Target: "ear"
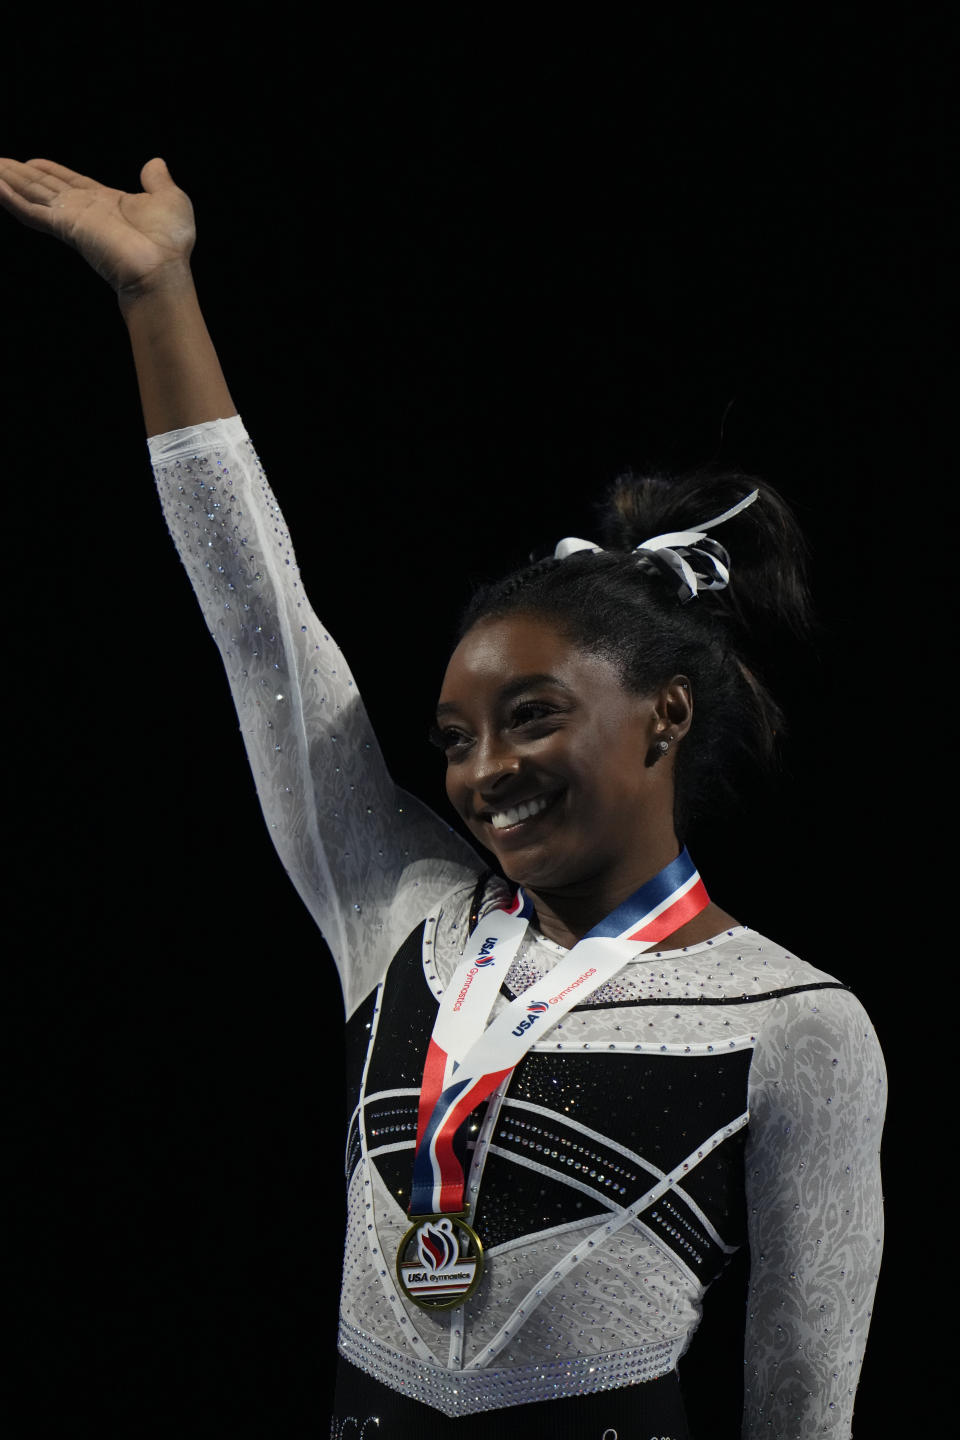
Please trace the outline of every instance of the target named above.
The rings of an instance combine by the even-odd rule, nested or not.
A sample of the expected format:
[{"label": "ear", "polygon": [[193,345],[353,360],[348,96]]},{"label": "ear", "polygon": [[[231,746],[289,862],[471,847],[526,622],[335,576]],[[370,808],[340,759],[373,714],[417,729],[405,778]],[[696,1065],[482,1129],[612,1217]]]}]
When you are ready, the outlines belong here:
[{"label": "ear", "polygon": [[692,684],[685,675],[676,675],[659,690],[654,698],[654,727],[653,742],[656,754],[665,755],[688,733],[692,721],[693,711]]}]

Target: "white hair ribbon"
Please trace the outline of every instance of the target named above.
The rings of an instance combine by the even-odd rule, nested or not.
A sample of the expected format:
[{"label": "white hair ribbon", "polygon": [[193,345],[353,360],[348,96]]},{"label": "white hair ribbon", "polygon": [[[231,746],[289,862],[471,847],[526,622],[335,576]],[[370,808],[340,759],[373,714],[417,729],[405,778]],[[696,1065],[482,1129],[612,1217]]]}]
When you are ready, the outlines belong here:
[{"label": "white hair ribbon", "polygon": [[[725,589],[730,580],[730,556],[722,544],[707,537],[706,532],[735,516],[753,503],[758,497],[759,491],[755,489],[735,506],[694,529],[666,533],[652,537],[634,548],[634,552],[643,568],[656,569],[679,578],[677,594],[681,604],[695,598],[699,590]],[[567,537],[558,543],[554,551],[555,558],[563,559],[579,551],[600,552],[603,547],[577,537]]]}]

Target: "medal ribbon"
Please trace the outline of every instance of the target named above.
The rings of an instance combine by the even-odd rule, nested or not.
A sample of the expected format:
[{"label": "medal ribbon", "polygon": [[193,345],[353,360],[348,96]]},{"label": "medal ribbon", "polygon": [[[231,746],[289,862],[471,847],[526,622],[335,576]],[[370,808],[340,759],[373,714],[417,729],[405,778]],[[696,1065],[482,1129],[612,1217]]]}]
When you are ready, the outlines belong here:
[{"label": "medal ribbon", "polygon": [[509,906],[493,911],[479,923],[471,940],[471,952],[460,962],[442,997],[428,1049],[421,1092],[410,1213],[415,1216],[463,1213],[464,1174],[453,1148],[454,1136],[473,1110],[506,1078],[537,1038],[644,949],[650,948],[703,910],[710,903],[703,883],[685,847],[680,855],[588,932],[551,971],[512,1001],[490,1025],[486,1023],[525,932],[534,907],[521,888]]}]

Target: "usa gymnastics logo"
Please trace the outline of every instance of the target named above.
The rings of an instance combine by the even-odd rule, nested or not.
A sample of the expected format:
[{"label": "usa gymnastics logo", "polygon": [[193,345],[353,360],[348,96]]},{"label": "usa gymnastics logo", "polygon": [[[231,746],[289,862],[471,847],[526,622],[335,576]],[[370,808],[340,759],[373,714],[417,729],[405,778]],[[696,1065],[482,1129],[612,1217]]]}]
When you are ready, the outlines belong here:
[{"label": "usa gymnastics logo", "polygon": [[474,963],[479,967],[484,967],[492,963],[494,958],[491,952],[495,947],[497,942],[495,937],[489,937],[483,941],[477,958]]},{"label": "usa gymnastics logo", "polygon": [[528,1013],[512,1031],[513,1035],[519,1037],[523,1035],[525,1031],[531,1028],[543,1014],[549,1010],[549,1005],[541,1000],[529,1003],[527,1009]]}]

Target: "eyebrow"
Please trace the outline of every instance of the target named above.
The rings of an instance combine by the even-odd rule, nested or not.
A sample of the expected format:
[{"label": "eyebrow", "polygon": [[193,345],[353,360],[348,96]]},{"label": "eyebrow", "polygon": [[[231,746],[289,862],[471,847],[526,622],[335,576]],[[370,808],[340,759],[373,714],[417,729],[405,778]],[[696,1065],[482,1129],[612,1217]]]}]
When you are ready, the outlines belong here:
[{"label": "eyebrow", "polygon": [[[569,685],[558,677],[552,674],[538,672],[519,677],[503,686],[498,694],[498,698],[501,702],[512,698],[527,689],[539,685],[548,684],[556,686],[564,690],[570,690]],[[436,711],[437,716],[454,711],[459,708],[455,702],[443,702],[437,704]]]}]

